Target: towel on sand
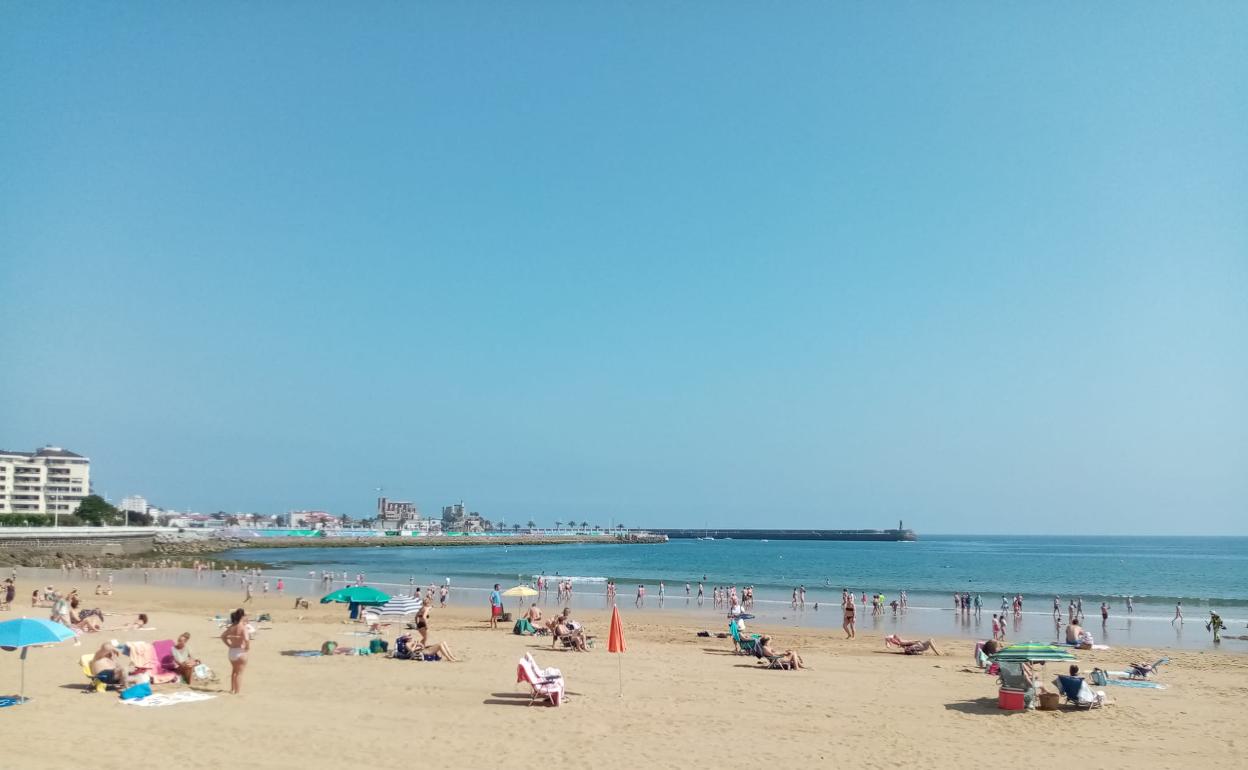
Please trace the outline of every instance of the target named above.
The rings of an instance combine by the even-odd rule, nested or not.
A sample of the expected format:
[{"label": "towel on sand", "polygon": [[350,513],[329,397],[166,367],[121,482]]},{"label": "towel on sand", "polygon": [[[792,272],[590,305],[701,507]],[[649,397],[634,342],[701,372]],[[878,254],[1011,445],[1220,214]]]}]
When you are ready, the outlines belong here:
[{"label": "towel on sand", "polygon": [[158,707],[212,699],[216,696],[204,693],[192,691],[180,691],[169,693],[158,693],[140,699],[122,700],[116,701],[119,703],[144,707]]}]

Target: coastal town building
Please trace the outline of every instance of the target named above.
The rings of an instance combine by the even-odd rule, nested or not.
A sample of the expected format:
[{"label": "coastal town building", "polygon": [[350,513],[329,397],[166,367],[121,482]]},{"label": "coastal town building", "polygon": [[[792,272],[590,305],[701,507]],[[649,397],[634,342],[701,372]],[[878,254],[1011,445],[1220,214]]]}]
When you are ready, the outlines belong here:
[{"label": "coastal town building", "polygon": [[0,450],[0,513],[18,513],[60,515],[72,514],[78,507],[82,499],[91,493],[89,459],[77,453],[54,446],[46,446],[33,452]]},{"label": "coastal town building", "polygon": [[476,512],[468,512],[462,501],[442,508],[442,530],[448,532],[481,532],[493,530],[493,524]]},{"label": "coastal town building", "polygon": [[117,506],[118,510],[144,514],[148,513],[150,506],[147,500],[141,495],[131,495],[122,499],[119,505]]},{"label": "coastal town building", "polygon": [[392,500],[385,497],[379,497],[377,501],[377,515],[374,521],[376,528],[392,530],[406,529],[410,530],[419,529],[421,518],[417,504],[411,502]]}]

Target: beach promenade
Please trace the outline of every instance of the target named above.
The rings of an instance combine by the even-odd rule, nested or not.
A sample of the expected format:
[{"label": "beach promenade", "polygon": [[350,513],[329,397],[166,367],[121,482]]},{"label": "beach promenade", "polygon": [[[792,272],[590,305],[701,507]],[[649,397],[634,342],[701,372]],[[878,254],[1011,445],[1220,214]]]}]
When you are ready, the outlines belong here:
[{"label": "beach promenade", "polygon": [[[367,646],[361,625],[345,623],[344,605],[316,605],[296,611],[293,596],[259,595],[245,606],[251,614],[270,613],[273,622],[260,623],[240,697],[227,695],[229,666],[214,618],[239,605],[239,591],[120,585],[112,597],[95,597],[84,583],[85,599],[108,612],[105,628],[117,627],[141,611],[151,616],[152,631],[104,631],[71,643],[30,651],[26,674],[27,704],[1,710],[6,768],[126,768],[153,764],[207,769],[238,761],[257,768],[382,767],[487,767],[510,764],[604,768],[792,766],[1049,768],[1070,761],[1089,767],[1241,766],[1248,762],[1248,746],[1237,733],[1248,688],[1248,656],[1218,652],[1167,651],[1166,691],[1108,688],[1115,704],[1102,710],[1008,713],[996,709],[996,681],[971,667],[971,645],[965,640],[937,639],[945,657],[887,653],[878,634],[845,641],[840,632],[773,628],[778,648],[798,647],[811,670],[766,671],[751,658],[733,655],[730,640],[697,637],[707,621],[676,612],[648,613],[621,607],[629,650],[621,660],[605,651],[608,615],[603,609],[573,611],[599,641],[589,654],[550,650],[550,641],[487,628],[484,604],[432,610],[429,639],[448,643],[463,662],[416,663],[369,656],[293,657],[292,651],[317,649],[328,639],[345,646]],[[192,634],[190,647],[224,679],[201,688],[215,699],[160,708],[123,707],[114,694],[88,693],[77,660],[109,638],[151,641],[175,637],[185,630]],[[570,696],[561,708],[529,707],[527,691],[515,682],[517,660],[526,652],[563,672]],[[1121,668],[1128,661],[1161,657],[1160,650],[1126,649],[1077,653],[1083,667]],[[17,692],[19,657],[0,653],[0,693]],[[29,608],[29,590],[5,617],[46,617],[48,610]],[[392,641],[401,626],[395,625],[382,637]]]}]

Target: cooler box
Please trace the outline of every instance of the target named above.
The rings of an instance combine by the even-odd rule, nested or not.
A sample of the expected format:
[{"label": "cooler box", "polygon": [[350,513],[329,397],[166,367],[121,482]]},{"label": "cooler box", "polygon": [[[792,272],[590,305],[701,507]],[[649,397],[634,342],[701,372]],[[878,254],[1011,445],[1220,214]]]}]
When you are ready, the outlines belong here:
[{"label": "cooler box", "polygon": [[999,692],[998,708],[1004,710],[1025,710],[1025,696],[1024,691],[1015,689],[1001,688]]}]

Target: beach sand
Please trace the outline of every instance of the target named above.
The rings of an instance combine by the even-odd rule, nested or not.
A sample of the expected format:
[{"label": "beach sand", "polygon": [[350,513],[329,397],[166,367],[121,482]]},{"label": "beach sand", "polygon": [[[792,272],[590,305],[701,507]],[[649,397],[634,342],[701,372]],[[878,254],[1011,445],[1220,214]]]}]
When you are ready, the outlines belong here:
[{"label": "beach sand", "polygon": [[[489,629],[480,606],[456,606],[432,612],[430,641],[447,641],[464,662],[419,663],[374,657],[291,658],[282,651],[317,649],[326,639],[364,647],[359,624],[346,624],[344,605],[313,605],[309,611],[292,610],[293,597],[257,596],[247,610],[273,614],[256,638],[241,697],[227,694],[229,665],[213,617],[238,606],[239,592],[122,585],[114,597],[85,597],[110,613],[106,627],[117,626],[144,610],[156,631],[104,631],[73,643],[31,650],[26,669],[26,705],[0,709],[0,766],[8,768],[220,767],[235,761],[259,768],[560,766],[600,768],[854,765],[861,767],[1111,767],[1248,766],[1248,738],[1241,736],[1248,685],[1248,656],[1232,653],[1124,649],[1077,653],[1082,668],[1122,669],[1127,661],[1169,656],[1164,691],[1104,687],[1115,703],[1100,710],[1008,713],[996,709],[996,679],[973,670],[970,644],[964,640],[937,639],[946,656],[911,657],[885,651],[878,633],[847,642],[839,632],[756,627],[752,631],[774,632],[777,647],[798,647],[811,671],[771,671],[731,652],[731,640],[696,637],[706,621],[671,612],[645,613],[622,607],[629,650],[622,658],[605,652],[608,612],[573,609],[600,642],[589,654],[550,650],[550,642]],[[216,670],[222,682],[200,688],[217,698],[153,709],[122,706],[114,693],[89,693],[76,660],[108,638],[153,640],[176,637],[183,630],[192,633],[191,649]],[[515,683],[516,660],[525,652],[563,671],[570,695],[562,708],[529,707],[526,687]],[[0,652],[0,693],[17,693],[18,654]],[[19,606],[0,617],[47,617],[47,610]]]}]

